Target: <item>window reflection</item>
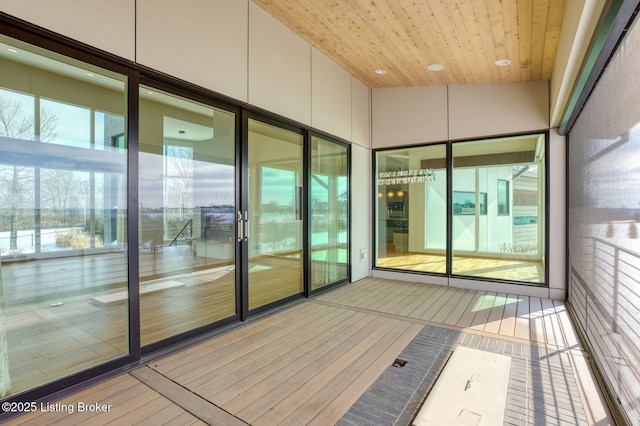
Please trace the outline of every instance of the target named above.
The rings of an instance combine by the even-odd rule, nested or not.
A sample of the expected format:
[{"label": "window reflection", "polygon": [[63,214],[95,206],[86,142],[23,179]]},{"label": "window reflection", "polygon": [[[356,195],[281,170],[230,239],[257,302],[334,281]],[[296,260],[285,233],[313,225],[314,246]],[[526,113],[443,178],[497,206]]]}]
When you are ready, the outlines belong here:
[{"label": "window reflection", "polygon": [[[15,56],[0,58],[3,77],[0,93],[0,249],[0,357],[0,396],[13,395],[123,356],[128,352],[127,262],[126,141],[124,137],[125,77],[39,50],[2,36],[0,46],[15,45]],[[106,153],[102,149],[117,134],[119,151]],[[80,81],[77,76],[86,74],[87,69],[96,77],[96,82]]]},{"label": "window reflection", "polygon": [[376,208],[376,230],[377,248],[376,266],[395,269],[439,273],[446,273],[446,213],[447,209],[446,146],[442,144],[415,148],[378,152],[376,156],[377,187]]},{"label": "window reflection", "polygon": [[[376,209],[376,267],[446,274],[447,220],[451,222],[452,274],[468,276],[538,283],[545,283],[544,261],[544,135],[528,135],[517,137],[468,142],[452,143],[453,161],[451,199],[447,194],[446,146],[443,144],[377,152],[376,157],[377,186]],[[447,218],[447,203],[451,203],[451,217]]]},{"label": "window reflection", "polygon": [[234,157],[235,137],[235,118],[233,114],[176,96],[142,87],[140,91],[139,234],[141,342],[145,345],[206,325],[235,314],[235,248],[234,233],[235,161]]},{"label": "window reflection", "polygon": [[348,278],[348,203],[349,199],[347,169],[347,147],[316,137],[312,137],[312,163],[310,192],[311,206],[311,240],[312,288],[315,289]]},{"label": "window reflection", "polygon": [[250,309],[260,308],[285,298],[300,294],[303,290],[303,234],[302,219],[304,214],[302,201],[303,169],[303,138],[301,134],[256,120],[250,119],[248,140],[249,190],[247,238],[249,254],[248,267],[249,276],[248,285],[248,300]]},{"label": "window reflection", "polygon": [[[543,283],[545,278],[543,257],[544,253],[544,243],[543,220],[538,220],[544,209],[544,177],[537,172],[544,168],[544,135],[533,135],[512,138],[458,143],[453,144],[453,199],[452,246],[453,250],[452,273],[460,275],[537,283]],[[471,206],[475,201],[480,203],[480,209]],[[515,217],[527,217],[530,219],[515,219]]]}]

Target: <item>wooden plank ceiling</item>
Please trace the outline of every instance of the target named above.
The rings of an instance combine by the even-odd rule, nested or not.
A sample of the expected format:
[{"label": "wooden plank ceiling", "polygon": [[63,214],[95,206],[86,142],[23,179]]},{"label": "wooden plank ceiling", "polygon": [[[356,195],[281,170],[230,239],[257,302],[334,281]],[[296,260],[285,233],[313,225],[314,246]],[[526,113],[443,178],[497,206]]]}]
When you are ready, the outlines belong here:
[{"label": "wooden plank ceiling", "polygon": [[[321,52],[371,88],[459,84],[496,83],[538,80],[550,80],[553,68],[566,0],[251,0]],[[432,64],[444,65],[444,70],[431,72],[426,68]],[[510,65],[498,67],[495,63],[500,60],[510,60]],[[377,69],[387,70],[385,75],[376,74]]]}]

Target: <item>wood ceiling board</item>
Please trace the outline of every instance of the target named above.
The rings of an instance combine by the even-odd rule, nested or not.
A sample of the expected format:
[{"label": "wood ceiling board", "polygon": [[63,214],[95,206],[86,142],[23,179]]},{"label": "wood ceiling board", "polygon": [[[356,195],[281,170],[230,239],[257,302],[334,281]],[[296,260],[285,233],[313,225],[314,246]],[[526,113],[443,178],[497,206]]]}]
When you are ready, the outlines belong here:
[{"label": "wood ceiling board", "polygon": [[[424,86],[450,84],[468,84],[549,80],[553,69],[563,14],[566,0],[438,0],[251,0],[332,60],[371,88]],[[440,63],[446,68],[439,72],[427,71],[427,65]],[[499,68],[494,62],[499,59],[510,59],[511,65]],[[379,68],[387,69],[387,75],[377,75],[374,71]]]}]

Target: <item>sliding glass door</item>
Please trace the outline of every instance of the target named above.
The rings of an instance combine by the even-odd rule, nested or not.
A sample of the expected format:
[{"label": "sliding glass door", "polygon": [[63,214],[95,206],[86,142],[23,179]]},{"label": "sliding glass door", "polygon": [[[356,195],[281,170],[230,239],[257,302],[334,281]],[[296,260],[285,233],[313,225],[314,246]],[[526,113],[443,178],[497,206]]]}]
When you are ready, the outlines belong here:
[{"label": "sliding glass door", "polygon": [[144,345],[236,315],[234,218],[235,214],[235,114],[151,88],[142,86],[140,91],[139,214],[139,245],[141,343]]},{"label": "sliding glass door", "polygon": [[[0,397],[10,397],[101,365],[117,363],[129,355],[128,234],[129,209],[127,204],[128,142],[125,138],[128,76],[49,52],[0,35],[0,46],[4,52],[0,60],[0,221]],[[118,295],[118,301],[110,300],[111,295]]]},{"label": "sliding glass door", "polygon": [[248,306],[249,310],[264,306],[303,292],[303,180],[303,145],[304,139],[302,133],[282,128],[249,118],[247,159],[248,167],[248,201],[247,208],[239,213],[243,215],[244,237],[247,243],[248,259]]},{"label": "sliding glass door", "polygon": [[285,120],[261,120],[245,106],[163,76],[64,47],[48,36],[45,44],[72,54],[74,59],[0,34],[0,254],[0,397],[33,400],[119,368],[136,365],[143,356],[198,337],[216,328],[331,285],[349,280],[348,226],[349,220],[348,144],[317,137],[309,138],[310,131]]},{"label": "sliding glass door", "polygon": [[349,235],[348,218],[349,187],[348,164],[348,147],[325,139],[313,136],[311,142],[310,199],[310,209],[311,281],[312,291],[348,278],[348,239]]}]

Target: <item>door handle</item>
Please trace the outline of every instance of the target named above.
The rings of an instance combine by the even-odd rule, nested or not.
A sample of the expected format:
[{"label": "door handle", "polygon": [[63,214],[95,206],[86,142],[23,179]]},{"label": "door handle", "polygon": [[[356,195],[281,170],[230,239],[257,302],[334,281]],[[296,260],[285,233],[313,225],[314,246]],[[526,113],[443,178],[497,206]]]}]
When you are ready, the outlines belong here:
[{"label": "door handle", "polygon": [[237,211],[237,240],[238,242],[242,242],[243,238],[243,229],[244,231],[243,224],[243,218],[242,213],[241,211]]}]

